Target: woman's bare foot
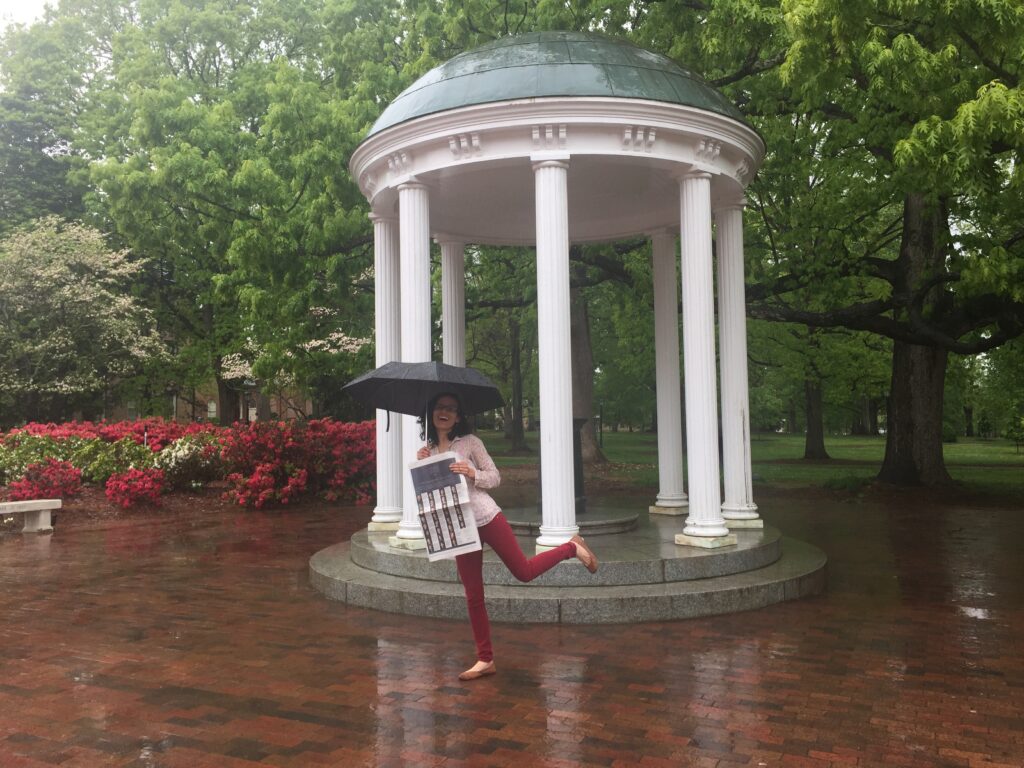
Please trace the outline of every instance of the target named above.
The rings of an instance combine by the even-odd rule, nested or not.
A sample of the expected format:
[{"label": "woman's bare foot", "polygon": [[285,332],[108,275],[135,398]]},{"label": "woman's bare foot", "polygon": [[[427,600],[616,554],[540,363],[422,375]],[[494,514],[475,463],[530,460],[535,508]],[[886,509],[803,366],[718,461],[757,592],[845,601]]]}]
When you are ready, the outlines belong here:
[{"label": "woman's bare foot", "polygon": [[486,662],[484,661],[478,661],[475,665],[469,669],[459,674],[459,680],[466,681],[477,679],[482,677],[496,674],[496,669],[493,661]]},{"label": "woman's bare foot", "polygon": [[583,538],[578,535],[574,535],[570,541],[576,546],[576,557],[582,562],[589,572],[596,573],[598,566],[598,559],[586,544]]}]

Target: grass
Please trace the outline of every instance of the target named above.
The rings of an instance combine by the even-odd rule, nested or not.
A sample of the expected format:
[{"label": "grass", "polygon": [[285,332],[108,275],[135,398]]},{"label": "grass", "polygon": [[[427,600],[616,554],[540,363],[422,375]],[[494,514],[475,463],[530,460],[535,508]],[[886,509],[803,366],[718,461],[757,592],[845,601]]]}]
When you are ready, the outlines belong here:
[{"label": "grass", "polygon": [[[854,492],[875,478],[881,465],[885,447],[885,437],[841,436],[826,438],[826,448],[833,461],[803,461],[804,439],[802,435],[783,435],[771,433],[755,435],[751,445],[754,482],[785,486],[816,486],[843,491]],[[1024,496],[1024,453],[1019,453],[1011,441],[999,439],[962,438],[958,442],[944,444],[944,454],[950,475],[967,490],[974,492]],[[637,487],[657,486],[657,435],[649,433],[606,432],[603,437],[605,455],[615,464],[625,466],[620,475]],[[537,433],[527,434],[527,442],[534,452],[527,455],[511,455],[500,432],[481,434],[499,467],[537,463]]]}]

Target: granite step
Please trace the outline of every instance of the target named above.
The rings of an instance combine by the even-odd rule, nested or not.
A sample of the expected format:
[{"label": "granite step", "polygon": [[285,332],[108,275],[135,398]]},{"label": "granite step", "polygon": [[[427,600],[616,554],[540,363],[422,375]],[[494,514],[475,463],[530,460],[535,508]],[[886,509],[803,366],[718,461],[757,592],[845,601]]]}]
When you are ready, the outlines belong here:
[{"label": "granite step", "polygon": [[[680,619],[748,610],[820,593],[824,589],[826,556],[819,548],[790,538],[780,537],[781,556],[769,565],[740,573],[696,579],[615,585],[565,586],[508,585],[496,584],[487,587],[487,608],[493,622],[586,624],[591,623],[623,623]],[[466,619],[466,607],[461,584],[446,581],[398,576],[365,568],[352,561],[353,545],[346,541],[321,550],[310,559],[310,583],[327,597],[355,606],[405,614],[439,618]]]},{"label": "granite step", "polygon": [[[576,560],[565,561],[529,584],[531,588],[547,586],[571,587],[616,586],[634,584],[650,584],[708,578],[744,572],[764,567],[779,559],[781,552],[781,533],[775,527],[737,532],[738,545],[712,550],[677,546],[674,541],[675,528],[648,526],[635,532],[588,540],[600,559],[600,569],[593,576]],[[453,560],[430,562],[423,550],[415,552],[393,548],[388,544],[389,534],[362,531],[354,535],[351,541],[351,559],[357,566],[388,575],[418,579],[457,583],[458,576]],[[483,575],[485,584],[514,586],[520,584],[493,552],[485,549]],[[535,545],[531,537],[519,537],[519,543],[524,552],[530,553]]]}]

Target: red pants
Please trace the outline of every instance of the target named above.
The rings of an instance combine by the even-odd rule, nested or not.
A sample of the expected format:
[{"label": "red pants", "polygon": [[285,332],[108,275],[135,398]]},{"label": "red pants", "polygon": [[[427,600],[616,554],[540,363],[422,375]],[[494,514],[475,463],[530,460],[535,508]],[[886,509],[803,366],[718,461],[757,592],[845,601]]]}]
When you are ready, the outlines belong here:
[{"label": "red pants", "polygon": [[[559,562],[575,557],[576,551],[575,545],[568,542],[527,560],[521,549],[505,516],[500,511],[491,522],[478,529],[482,543],[489,545],[519,581],[529,582],[553,567]],[[482,572],[483,551],[476,551],[456,557],[457,569],[465,591],[470,621],[477,648],[477,656],[480,661],[488,662],[494,660],[490,636],[489,620],[485,605]]]}]

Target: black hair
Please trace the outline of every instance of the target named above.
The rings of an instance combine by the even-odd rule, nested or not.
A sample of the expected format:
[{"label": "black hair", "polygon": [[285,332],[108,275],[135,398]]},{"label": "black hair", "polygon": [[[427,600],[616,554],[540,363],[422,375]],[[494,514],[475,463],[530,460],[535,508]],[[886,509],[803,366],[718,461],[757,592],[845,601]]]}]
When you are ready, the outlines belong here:
[{"label": "black hair", "polygon": [[473,433],[473,426],[463,408],[461,400],[456,393],[448,392],[437,393],[429,402],[426,413],[419,417],[420,428],[420,437],[435,446],[439,444],[439,440],[436,428],[433,423],[432,416],[437,401],[442,397],[446,396],[455,399],[458,406],[458,421],[448,433],[448,439],[452,440],[457,437]]}]

